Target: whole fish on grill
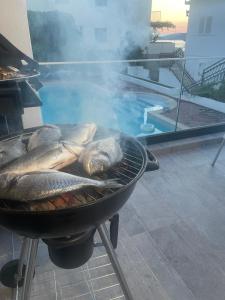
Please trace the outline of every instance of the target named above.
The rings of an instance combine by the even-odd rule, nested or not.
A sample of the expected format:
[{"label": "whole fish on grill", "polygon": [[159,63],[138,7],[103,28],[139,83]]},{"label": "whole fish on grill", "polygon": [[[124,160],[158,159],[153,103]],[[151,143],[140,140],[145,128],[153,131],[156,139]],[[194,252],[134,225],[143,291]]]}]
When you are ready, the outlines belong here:
[{"label": "whole fish on grill", "polygon": [[95,135],[97,128],[97,127],[95,123],[82,123],[84,124],[80,124],[66,127],[65,126],[61,128],[63,139],[64,140],[81,145],[85,145],[91,142],[93,139]]},{"label": "whole fish on grill", "polygon": [[0,173],[5,173],[9,172],[18,173],[24,173],[42,170],[45,169],[60,169],[76,161],[83,150],[81,146],[64,141],[48,145],[43,145],[36,148],[10,163],[6,166],[2,168]]},{"label": "whole fish on grill", "polygon": [[59,141],[59,140],[61,137],[61,133],[60,128],[54,125],[44,125],[44,126],[34,132],[30,137],[28,141],[27,150],[30,151],[35,148],[42,145],[46,145]]},{"label": "whole fish on grill", "polygon": [[1,167],[10,162],[25,154],[26,152],[26,148],[24,143],[23,142],[23,138],[24,137],[20,136],[19,137],[8,140],[2,141],[0,143],[0,167]]},{"label": "whole fish on grill", "polygon": [[117,137],[110,137],[103,139],[90,143],[85,149],[82,153],[79,159],[79,160],[82,164],[85,171],[90,175],[92,175],[98,173],[104,172],[109,169],[114,165],[122,160],[123,156],[123,152],[122,151]]},{"label": "whole fish on grill", "polygon": [[25,202],[36,200],[40,200],[52,197],[68,192],[76,191],[86,187],[107,188],[118,188],[122,186],[113,179],[105,180],[94,180],[77,176],[70,174],[53,170],[43,170],[43,171],[20,174],[12,173],[5,173],[0,175],[0,199],[9,200],[13,200]]}]

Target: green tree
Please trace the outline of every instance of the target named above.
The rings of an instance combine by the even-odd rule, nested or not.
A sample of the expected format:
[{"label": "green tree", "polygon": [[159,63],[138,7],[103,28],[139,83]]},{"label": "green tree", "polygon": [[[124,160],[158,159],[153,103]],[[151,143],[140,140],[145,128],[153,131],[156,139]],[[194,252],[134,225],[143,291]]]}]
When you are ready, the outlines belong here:
[{"label": "green tree", "polygon": [[154,21],[156,22],[151,22],[151,26],[153,29],[153,33],[154,31],[152,41],[155,42],[156,42],[159,36],[158,30],[166,28],[167,29],[171,29],[171,28],[173,29],[177,27],[171,22],[169,21]]}]

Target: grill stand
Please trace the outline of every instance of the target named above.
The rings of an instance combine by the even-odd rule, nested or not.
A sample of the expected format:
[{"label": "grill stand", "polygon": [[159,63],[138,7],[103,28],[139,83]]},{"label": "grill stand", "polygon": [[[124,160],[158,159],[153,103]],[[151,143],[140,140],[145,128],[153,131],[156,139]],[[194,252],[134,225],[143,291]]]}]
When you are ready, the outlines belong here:
[{"label": "grill stand", "polygon": [[22,290],[21,300],[29,300],[30,298],[32,283],[33,275],[34,277],[35,266],[37,254],[39,239],[28,239],[28,256],[27,260],[26,269],[24,280],[24,284]]},{"label": "grill stand", "polygon": [[119,262],[115,251],[109,238],[107,229],[105,224],[98,226],[98,230],[100,237],[108,255],[114,270],[116,274],[121,287],[123,291],[124,295],[127,300],[133,300],[132,294],[131,293],[124,275]]},{"label": "grill stand", "polygon": [[18,268],[17,273],[15,277],[16,277],[16,281],[19,282],[21,280],[23,280],[24,274],[24,264],[26,260],[26,254],[27,256],[29,242],[28,238],[24,238],[23,241],[21,250],[20,257],[18,264]]},{"label": "grill stand", "polygon": [[[17,282],[23,280],[23,284],[21,296],[20,300],[29,300],[31,294],[32,280],[34,275],[35,269],[35,265],[37,254],[39,239],[34,239],[24,238],[21,250],[20,259],[18,265],[17,274],[15,275]],[[126,280],[122,270],[115,251],[109,237],[108,231],[105,224],[98,226],[97,230],[98,230],[100,237],[108,255],[122,290],[126,299],[127,300],[134,300],[129,288]],[[24,262],[26,265],[25,275],[23,279]],[[27,261],[25,260],[27,256]]]}]

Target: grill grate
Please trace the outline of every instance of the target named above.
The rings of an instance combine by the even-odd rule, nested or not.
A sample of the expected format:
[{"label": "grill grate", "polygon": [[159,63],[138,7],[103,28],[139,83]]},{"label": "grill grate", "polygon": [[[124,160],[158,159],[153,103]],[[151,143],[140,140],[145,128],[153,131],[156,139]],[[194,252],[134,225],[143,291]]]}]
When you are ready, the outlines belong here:
[{"label": "grill grate", "polygon": [[[18,203],[11,201],[1,200],[0,204],[0,208],[10,210],[12,209],[18,211],[41,211],[58,210],[73,207],[78,207],[91,204],[96,202],[105,196],[113,193],[118,189],[108,189],[86,188],[85,190],[77,191],[73,193],[68,193],[47,201],[33,201],[28,204]],[[106,172],[93,178],[102,180],[115,178],[123,185],[129,184],[132,180],[136,178],[141,170],[142,170],[144,161],[142,152],[141,151],[137,144],[125,138],[122,142],[121,147],[123,151],[123,158],[121,162]],[[77,162],[69,167],[63,170],[66,172],[81,176],[87,176],[81,168]]]}]

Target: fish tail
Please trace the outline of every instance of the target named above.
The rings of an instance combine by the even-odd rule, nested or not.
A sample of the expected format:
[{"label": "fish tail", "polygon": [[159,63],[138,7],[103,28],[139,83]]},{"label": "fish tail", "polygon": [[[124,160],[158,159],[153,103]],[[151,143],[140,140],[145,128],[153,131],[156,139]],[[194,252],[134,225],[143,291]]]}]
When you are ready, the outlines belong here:
[{"label": "fish tail", "polygon": [[104,181],[103,182],[104,188],[119,188],[123,187],[123,185],[119,183],[118,184],[118,179],[109,179]]}]

